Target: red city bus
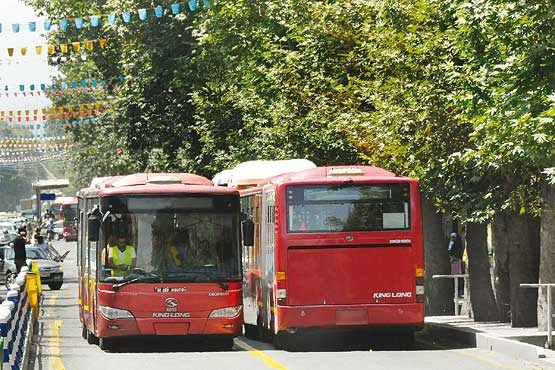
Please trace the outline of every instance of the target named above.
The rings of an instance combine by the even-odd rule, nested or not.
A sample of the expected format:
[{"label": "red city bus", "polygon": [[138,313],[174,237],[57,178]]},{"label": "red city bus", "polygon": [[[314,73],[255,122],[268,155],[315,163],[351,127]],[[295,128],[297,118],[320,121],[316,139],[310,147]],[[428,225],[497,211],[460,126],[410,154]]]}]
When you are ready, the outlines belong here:
[{"label": "red city bus", "polygon": [[[269,333],[278,347],[288,346],[295,333],[346,331],[385,332],[393,333],[398,344],[411,345],[415,332],[424,326],[424,269],[420,198],[418,183],[415,179],[400,177],[380,168],[367,166],[336,166],[311,168],[259,181],[254,187],[241,189],[241,208],[249,217],[243,224],[243,258],[245,282],[243,289],[244,322],[246,336],[259,337]],[[232,182],[245,187],[246,182],[232,176]]]},{"label": "red city bus", "polygon": [[[213,342],[231,349],[234,337],[242,333],[242,279],[240,263],[239,219],[240,209],[239,193],[235,189],[214,187],[210,180],[193,174],[135,174],[127,176],[99,179],[78,193],[79,208],[78,260],[80,318],[83,326],[83,335],[89,343],[98,342],[101,349],[108,349],[116,344],[113,338],[144,336],[177,336],[208,335]],[[131,245],[136,263],[123,272],[109,265],[108,254],[117,253],[118,243],[124,248]]]},{"label": "red city bus", "polygon": [[77,240],[77,230],[76,226],[78,202],[76,197],[72,199],[63,202],[60,207],[60,215],[59,215],[63,222],[63,238],[66,242],[73,241]]}]

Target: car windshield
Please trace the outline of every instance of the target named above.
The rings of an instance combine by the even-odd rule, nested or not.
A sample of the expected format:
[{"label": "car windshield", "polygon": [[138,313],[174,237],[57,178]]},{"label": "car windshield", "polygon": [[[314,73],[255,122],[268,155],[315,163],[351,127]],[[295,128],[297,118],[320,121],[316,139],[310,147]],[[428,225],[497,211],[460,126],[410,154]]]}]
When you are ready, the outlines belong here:
[{"label": "car windshield", "polygon": [[[26,248],[26,255],[28,259],[34,259],[32,260],[43,259],[50,259],[42,249],[32,248]],[[9,260],[13,260],[14,258],[14,250],[11,248],[6,248],[5,253],[5,258]]]}]

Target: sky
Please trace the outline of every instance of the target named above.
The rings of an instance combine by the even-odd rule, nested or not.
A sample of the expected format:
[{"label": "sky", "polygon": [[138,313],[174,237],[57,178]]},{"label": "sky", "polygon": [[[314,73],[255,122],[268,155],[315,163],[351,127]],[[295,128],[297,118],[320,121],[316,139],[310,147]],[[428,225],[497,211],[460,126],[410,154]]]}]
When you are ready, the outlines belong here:
[{"label": "sky", "polygon": [[[22,97],[20,93],[18,97],[10,96],[6,98],[4,88],[7,84],[11,91],[17,92],[18,86],[22,84],[28,85],[34,84],[39,88],[41,83],[47,83],[51,81],[51,77],[57,75],[56,69],[49,66],[47,61],[46,40],[43,35],[44,31],[42,25],[43,18],[39,18],[31,7],[25,5],[21,0],[0,0],[0,21],[2,28],[0,35],[0,110],[27,109],[42,108],[50,105],[50,101],[42,95]],[[37,28],[36,32],[30,32],[27,25],[29,21],[37,21]],[[20,23],[20,31],[16,34],[12,30],[12,23]],[[35,49],[36,45],[45,45],[41,55],[36,54]],[[20,47],[28,47],[27,56],[21,56]],[[15,49],[13,57],[9,57],[7,49],[11,47]]]}]

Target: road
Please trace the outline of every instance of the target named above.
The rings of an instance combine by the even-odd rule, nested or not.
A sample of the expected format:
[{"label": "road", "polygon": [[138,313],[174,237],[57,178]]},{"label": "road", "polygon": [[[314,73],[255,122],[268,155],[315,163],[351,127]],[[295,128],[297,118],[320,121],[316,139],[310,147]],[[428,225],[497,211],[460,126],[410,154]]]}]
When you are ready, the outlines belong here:
[{"label": "road", "polygon": [[415,348],[408,350],[396,350],[392,348],[381,348],[377,342],[373,348],[358,344],[355,338],[311,338],[306,350],[294,352],[276,350],[269,344],[238,337],[232,351],[220,351],[204,343],[185,341],[178,343],[159,340],[153,343],[130,339],[118,352],[104,352],[95,345],[89,345],[82,337],[77,307],[76,244],[61,241],[54,244],[61,253],[67,250],[71,251],[64,264],[64,285],[60,291],[50,291],[48,287],[44,286],[40,320],[35,342],[36,358],[31,361],[32,368],[39,370],[93,370],[162,369],[227,370],[274,369],[285,370],[390,369],[448,369],[452,370],[521,369],[541,369],[538,365],[521,361],[502,355],[470,348],[460,348],[456,344],[443,341],[438,342],[423,335],[418,335]]}]

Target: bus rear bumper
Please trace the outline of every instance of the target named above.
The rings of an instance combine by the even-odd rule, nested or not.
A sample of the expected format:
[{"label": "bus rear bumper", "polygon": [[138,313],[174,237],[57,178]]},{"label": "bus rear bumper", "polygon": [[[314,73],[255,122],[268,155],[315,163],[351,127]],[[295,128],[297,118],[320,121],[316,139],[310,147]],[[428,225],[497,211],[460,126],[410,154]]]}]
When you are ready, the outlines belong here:
[{"label": "bus rear bumper", "polygon": [[424,324],[424,304],[418,303],[411,304],[391,304],[369,305],[355,305],[343,306],[339,305],[313,306],[278,306],[276,310],[277,315],[276,326],[277,331],[293,331],[300,328],[351,327],[410,327],[416,330],[423,328]]},{"label": "bus rear bumper", "polygon": [[199,335],[216,335],[239,336],[242,332],[242,315],[232,318],[205,318],[181,320],[164,320],[147,318],[107,320],[99,315],[98,336],[103,337],[153,336],[161,335],[174,336]]}]

